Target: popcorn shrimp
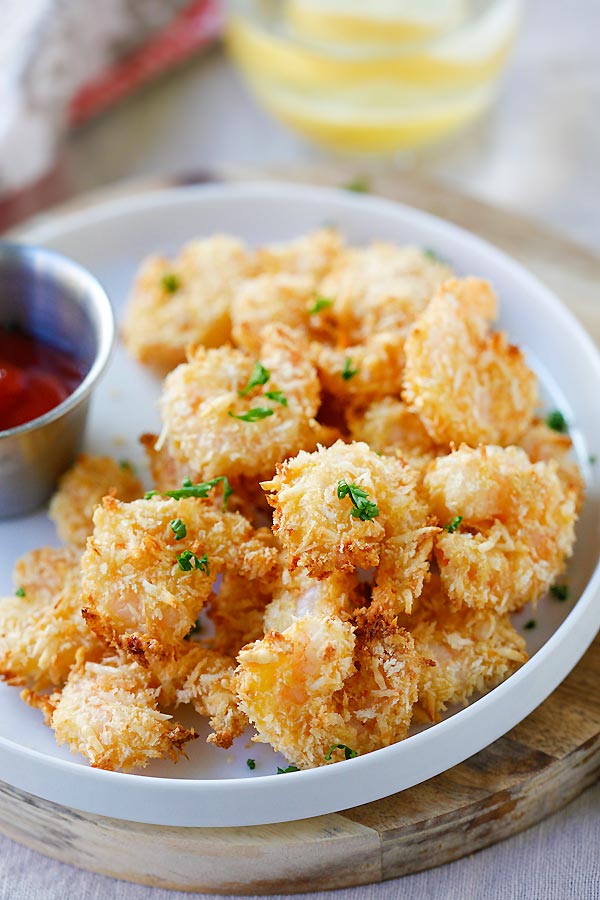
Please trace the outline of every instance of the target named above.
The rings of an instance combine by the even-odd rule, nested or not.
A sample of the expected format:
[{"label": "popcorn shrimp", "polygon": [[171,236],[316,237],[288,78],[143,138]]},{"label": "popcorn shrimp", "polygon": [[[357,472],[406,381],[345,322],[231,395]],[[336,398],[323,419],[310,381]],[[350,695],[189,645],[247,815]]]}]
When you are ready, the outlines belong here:
[{"label": "popcorn shrimp", "polygon": [[563,486],[558,476],[556,462],[531,463],[524,450],[514,447],[505,448],[490,446],[473,449],[463,446],[449,455],[438,458],[430,466],[424,479],[424,487],[434,513],[446,529],[436,538],[435,551],[443,586],[454,606],[464,605],[476,608],[492,608],[501,613],[509,612],[539,598],[563,569],[574,545],[575,506],[573,494]]},{"label": "popcorn shrimp", "polygon": [[216,235],[206,239],[194,241],[185,246],[174,261],[161,257],[150,257],[142,264],[131,293],[123,327],[123,339],[129,351],[141,362],[166,371],[184,361],[186,345],[196,343],[211,347],[219,346],[228,340],[231,332],[230,305],[233,292],[240,281],[252,271],[251,258],[238,240],[224,235]]},{"label": "popcorn shrimp", "polygon": [[489,325],[497,316],[497,301],[488,283],[476,278],[446,281],[414,326],[405,344],[406,363],[403,398],[410,410],[418,414],[433,441],[445,445],[464,442],[475,446],[480,443],[507,445],[516,443],[530,424],[538,398],[536,376],[527,366],[520,350],[507,342],[502,332],[489,333]]},{"label": "popcorn shrimp", "polygon": [[112,645],[137,654],[142,663],[147,650],[175,645],[189,631],[210,595],[214,577],[225,569],[233,568],[248,579],[266,576],[276,564],[276,551],[254,536],[252,527],[242,516],[215,510],[209,502],[193,498],[174,499],[155,497],[126,504],[107,497],[94,513],[94,531],[82,560],[84,613],[90,627]]},{"label": "popcorn shrimp", "polygon": [[15,566],[15,580],[18,592],[14,597],[4,599],[0,604],[0,676],[11,685],[23,685],[37,691],[60,686],[66,681],[78,651],[82,651],[87,659],[99,658],[103,651],[103,645],[87,627],[81,615],[80,555],[71,548],[42,548],[25,554]]},{"label": "popcorn shrimp", "polygon": [[264,330],[261,357],[259,363],[238,350],[225,347],[214,350],[196,349],[191,355],[188,363],[179,367],[167,377],[161,401],[164,431],[170,452],[178,463],[188,465],[192,472],[201,472],[204,478],[211,478],[226,472],[229,477],[264,477],[272,472],[276,463],[307,445],[313,447],[318,439],[318,425],[314,418],[319,406],[320,388],[316,372],[307,358],[307,351],[298,334],[281,326],[273,325]]},{"label": "popcorn shrimp", "polygon": [[557,474],[567,489],[573,492],[578,512],[583,502],[585,491],[585,484],[579,467],[575,459],[568,457],[572,450],[572,442],[568,434],[558,432],[539,420],[535,420],[525,433],[520,440],[520,445],[525,451],[532,462],[555,460],[558,466]]},{"label": "popcorn shrimp", "polygon": [[438,721],[449,705],[466,704],[472,695],[487,692],[505,680],[528,659],[525,641],[515,630],[507,616],[490,609],[453,609],[441,586],[439,576],[433,576],[421,596],[416,613],[405,622],[414,640],[417,652],[435,661],[435,666],[423,669],[419,684],[419,698],[415,713],[433,722]]},{"label": "popcorn shrimp", "polygon": [[267,245],[258,249],[255,254],[255,269],[260,273],[278,274],[282,272],[311,278],[315,284],[325,276],[337,259],[343,247],[343,239],[335,228],[323,228],[288,242]]},{"label": "popcorn shrimp", "polygon": [[49,517],[55,522],[59,536],[66,543],[71,544],[81,550],[85,549],[86,540],[92,529],[92,517],[94,509],[105,495],[111,494],[121,500],[128,501],[136,499],[142,495],[144,489],[129,463],[119,463],[111,457],[97,457],[86,455],[81,455],[70,470],[61,478],[58,488],[51,501],[49,509]]},{"label": "popcorn shrimp", "polygon": [[236,682],[241,707],[259,732],[255,740],[269,743],[295,765],[306,768],[337,761],[345,756],[335,745],[341,744],[355,754],[370,751],[405,738],[408,729],[423,661],[415,652],[412,639],[390,615],[376,610],[362,611],[357,614],[356,627],[333,616],[320,617],[310,614],[294,621],[283,633],[270,632],[261,640],[240,650]]},{"label": "popcorn shrimp", "polygon": [[174,762],[183,751],[183,745],[198,735],[171,721],[172,717],[160,712],[157,707],[158,689],[151,688],[149,672],[135,662],[124,662],[119,656],[98,662],[79,661],[71,673],[62,691],[45,698],[26,694],[27,703],[42,708],[59,744],[66,744],[72,753],[79,753],[88,758],[92,767],[110,770],[126,770],[145,767],[152,759],[170,757]]},{"label": "popcorn shrimp", "polygon": [[272,599],[264,612],[264,630],[283,632],[297,619],[309,615],[325,617],[333,615],[347,620],[356,606],[365,599],[361,596],[359,582],[353,573],[337,572],[323,579],[312,578],[305,569],[298,567],[291,572],[284,566],[279,581],[273,591]]},{"label": "popcorn shrimp", "polygon": [[418,597],[428,570],[435,529],[428,515],[427,507],[417,494],[418,473],[400,460],[375,454],[365,443],[345,444],[339,441],[330,448],[320,448],[314,454],[302,452],[279,466],[273,479],[262,484],[274,509],[274,531],[290,554],[290,569],[302,564],[314,577],[323,578],[336,571],[345,572],[376,567],[373,597],[380,605],[398,611],[410,611],[413,599]]},{"label": "popcorn shrimp", "polygon": [[348,423],[351,436],[354,440],[366,442],[373,451],[393,455],[398,455],[415,467],[421,468],[437,456],[440,449],[430,438],[419,417],[414,413],[410,412],[402,402],[391,397],[387,397],[372,403],[364,409],[353,409],[348,412]]}]

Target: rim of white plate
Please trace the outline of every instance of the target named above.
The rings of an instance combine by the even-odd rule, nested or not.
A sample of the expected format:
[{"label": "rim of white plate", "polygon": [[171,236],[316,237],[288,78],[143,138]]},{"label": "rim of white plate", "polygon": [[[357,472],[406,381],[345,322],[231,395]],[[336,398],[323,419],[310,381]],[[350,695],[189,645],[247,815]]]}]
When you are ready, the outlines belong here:
[{"label": "rim of white plate", "polygon": [[[74,761],[57,759],[0,736],[0,756],[10,768],[9,783],[45,799],[98,815],[158,825],[217,827],[267,824],[331,813],[347,808],[347,789],[352,788],[352,806],[373,801],[437,775],[483,749],[528,715],[553,691],[587,650],[600,626],[600,601],[594,609],[594,600],[600,598],[600,559],[575,606],[550,638],[523,667],[495,689],[452,716],[396,744],[335,765],[286,774],[214,780],[166,778],[93,769]],[[337,189],[277,182],[237,184],[209,184],[168,188],[99,202],[90,208],[47,217],[19,230],[18,241],[53,241],[74,230],[119,216],[179,203],[198,203],[204,197],[274,198],[328,200],[344,205],[396,213],[406,223],[411,221],[474,247],[505,269],[545,306],[559,328],[572,333],[600,387],[600,354],[588,334],[552,291],[516,261],[490,243],[455,224],[403,204],[370,195],[352,195]],[[16,778],[13,772],[20,758],[39,763],[46,776],[69,776],[72,783],[69,794],[85,797],[83,805],[61,799],[61,789],[38,777]],[[392,760],[401,771],[403,757],[416,751],[422,763],[408,780],[389,775]],[[175,797],[188,800],[174,816],[162,805]],[[547,673],[547,662],[562,645],[561,661]],[[325,781],[331,789],[326,800],[313,799]],[[196,808],[203,796],[211,808],[199,816]],[[444,748],[436,765],[430,744]],[[104,795],[89,798],[90,787],[104,788]],[[519,717],[515,718],[511,702],[519,699]],[[479,733],[472,735],[470,725],[475,717]],[[530,685],[524,700],[523,680]],[[224,804],[214,809],[213,796]],[[266,808],[261,814],[256,807],[258,802]],[[386,774],[378,778],[378,768]]]}]

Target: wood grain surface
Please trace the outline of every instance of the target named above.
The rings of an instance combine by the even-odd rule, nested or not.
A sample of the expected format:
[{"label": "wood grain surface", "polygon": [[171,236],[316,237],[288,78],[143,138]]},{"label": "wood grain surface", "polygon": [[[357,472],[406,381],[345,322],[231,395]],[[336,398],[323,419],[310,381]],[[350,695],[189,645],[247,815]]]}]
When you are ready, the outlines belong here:
[{"label": "wood grain surface", "polygon": [[[561,808],[596,779],[600,771],[600,642],[598,637],[575,669],[543,705],[504,737],[463,763],[429,781],[394,796],[340,813],[291,823],[238,828],[181,828],[147,825],[89,815],[33,797],[0,782],[0,832],[53,858],[104,874],[156,886],[218,893],[263,894],[336,888],[381,881],[449,862],[514,834]],[[600,259],[587,250],[518,216],[486,205],[412,173],[386,172],[371,176],[371,190],[445,217],[483,236],[519,259],[556,291],[598,342],[600,338]],[[187,177],[186,181],[237,180],[276,178],[340,185],[357,172],[338,166],[309,170],[253,171],[236,169]],[[165,181],[118,187],[119,194],[165,185]]]}]

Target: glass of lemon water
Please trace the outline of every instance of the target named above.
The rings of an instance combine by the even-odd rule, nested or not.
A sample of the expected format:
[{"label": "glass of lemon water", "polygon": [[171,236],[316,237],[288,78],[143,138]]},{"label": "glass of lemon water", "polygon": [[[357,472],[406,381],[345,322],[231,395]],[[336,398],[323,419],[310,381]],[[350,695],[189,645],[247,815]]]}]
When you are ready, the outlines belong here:
[{"label": "glass of lemon water", "polygon": [[430,143],[456,130],[485,110],[492,101],[519,23],[521,0],[229,0],[228,46],[258,99],[276,116],[307,137],[334,150],[362,154],[385,154]]}]

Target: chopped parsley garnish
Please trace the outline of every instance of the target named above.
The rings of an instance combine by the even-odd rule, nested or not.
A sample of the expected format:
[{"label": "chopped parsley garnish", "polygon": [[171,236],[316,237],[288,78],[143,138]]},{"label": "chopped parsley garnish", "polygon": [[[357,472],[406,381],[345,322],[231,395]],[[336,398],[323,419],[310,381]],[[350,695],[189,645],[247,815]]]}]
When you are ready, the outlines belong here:
[{"label": "chopped parsley garnish", "polygon": [[26,592],[24,588],[20,585],[15,591],[15,596],[20,598],[24,598],[26,596]]},{"label": "chopped parsley garnish", "polygon": [[242,414],[235,414],[231,411],[229,411],[229,416],[246,422],[253,422],[261,420],[274,414],[273,409],[262,407],[255,407]]},{"label": "chopped parsley garnish", "polygon": [[180,289],[181,285],[181,280],[177,274],[173,273],[167,273],[163,276],[161,284],[163,288],[167,293],[174,294]]},{"label": "chopped parsley garnish", "polygon": [[537,624],[536,619],[532,619],[525,623],[523,627],[527,630],[531,630],[535,628]]},{"label": "chopped parsley garnish", "polygon": [[454,516],[451,521],[443,526],[445,531],[451,534],[455,533],[459,528],[463,520],[463,516]]},{"label": "chopped parsley garnish", "polygon": [[551,586],[550,591],[553,597],[562,602],[567,600],[569,596],[569,588],[567,584],[555,584]]},{"label": "chopped parsley garnish", "polygon": [[329,750],[325,757],[325,761],[331,761],[333,752],[337,749],[344,750],[344,755],[346,760],[354,758],[358,756],[358,752],[354,750],[346,745],[341,743],[337,743],[332,745]]},{"label": "chopped parsley garnish", "polygon": [[187,529],[185,524],[181,518],[177,518],[170,521],[170,527],[174,534],[177,541],[181,540],[186,537],[187,533]]},{"label": "chopped parsley garnish", "polygon": [[596,455],[589,455],[588,460],[590,464],[591,465],[595,465],[597,461],[597,459]]},{"label": "chopped parsley garnish", "polygon": [[568,433],[569,430],[567,422],[563,414],[559,410],[551,411],[546,418],[546,425],[550,428],[560,433]]},{"label": "chopped parsley garnish", "polygon": [[442,257],[433,249],[429,247],[424,247],[422,250],[424,256],[431,260],[431,261],[443,264],[447,264],[447,261]]},{"label": "chopped parsley garnish", "polygon": [[341,186],[346,190],[357,193],[368,193],[370,190],[370,184],[368,179],[364,176],[358,176]]},{"label": "chopped parsley garnish", "polygon": [[256,767],[256,763],[254,759],[250,758],[249,757],[246,761],[247,766],[250,770],[254,770]]},{"label": "chopped parsley garnish", "polygon": [[359,370],[358,368],[353,368],[352,364],[352,360],[350,357],[346,357],[341,375],[344,380],[347,381],[354,377],[354,376],[358,374]]},{"label": "chopped parsley garnish", "polygon": [[265,396],[270,399],[281,404],[286,407],[288,406],[288,402],[285,396],[282,391],[278,390],[271,391],[265,392]]},{"label": "chopped parsley garnish", "polygon": [[315,315],[328,308],[332,305],[333,301],[331,299],[321,296],[317,296],[313,305],[309,310],[309,315]]},{"label": "chopped parsley garnish", "polygon": [[201,633],[203,630],[203,626],[201,620],[197,619],[193,626],[192,626],[190,630],[184,637],[185,640],[190,640],[191,636],[197,633]]},{"label": "chopped parsley garnish", "polygon": [[255,387],[263,385],[267,383],[270,377],[270,371],[265,368],[259,360],[255,364],[249,379],[245,387],[237,392],[241,396],[245,396]]},{"label": "chopped parsley garnish", "polygon": [[136,474],[136,469],[134,465],[129,461],[124,459],[119,461],[119,468],[125,471],[129,471],[133,474]]},{"label": "chopped parsley garnish", "polygon": [[344,480],[339,480],[337,488],[337,495],[340,500],[349,496],[353,506],[350,511],[352,517],[365,521],[371,521],[379,515],[379,509],[377,505],[368,499],[368,494],[366,490],[355,484],[349,484]]},{"label": "chopped parsley garnish", "polygon": [[199,570],[208,575],[210,574],[210,566],[208,558],[205,553],[201,558],[191,551],[186,550],[176,556],[179,567],[182,571],[188,572],[193,570]]},{"label": "chopped parsley garnish", "polygon": [[[208,481],[193,484],[190,478],[183,479],[182,488],[164,492],[163,495],[174,499],[193,498],[206,498],[211,490],[216,487],[219,483],[223,483],[223,504],[222,508],[224,512],[228,501],[233,492],[227,476],[218,476]],[[160,492],[154,491],[150,491],[145,494],[145,499],[149,499]]]},{"label": "chopped parsley garnish", "polygon": [[289,765],[289,766],[284,769],[285,768],[278,767],[277,770],[277,774],[286,774],[288,773],[300,771],[299,768],[298,768],[293,765]]}]

